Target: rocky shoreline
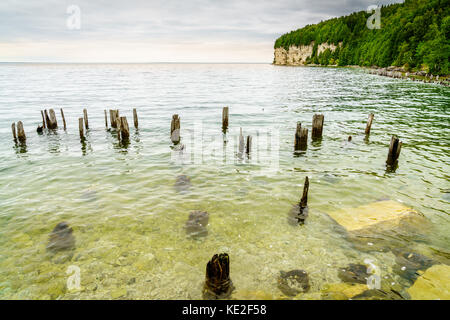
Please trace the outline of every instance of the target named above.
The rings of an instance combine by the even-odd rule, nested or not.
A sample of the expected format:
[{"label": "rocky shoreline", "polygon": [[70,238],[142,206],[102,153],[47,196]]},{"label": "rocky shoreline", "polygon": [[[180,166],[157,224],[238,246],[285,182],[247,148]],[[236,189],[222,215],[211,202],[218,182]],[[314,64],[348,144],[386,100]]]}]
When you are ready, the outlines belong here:
[{"label": "rocky shoreline", "polygon": [[384,68],[374,66],[369,68],[364,69],[368,69],[368,73],[376,75],[384,76],[399,79],[409,79],[413,81],[418,81],[426,83],[430,83],[439,84],[448,87],[450,86],[450,81],[449,76],[443,76],[435,75],[428,73],[424,71],[411,72],[407,72],[404,68],[392,66]]}]

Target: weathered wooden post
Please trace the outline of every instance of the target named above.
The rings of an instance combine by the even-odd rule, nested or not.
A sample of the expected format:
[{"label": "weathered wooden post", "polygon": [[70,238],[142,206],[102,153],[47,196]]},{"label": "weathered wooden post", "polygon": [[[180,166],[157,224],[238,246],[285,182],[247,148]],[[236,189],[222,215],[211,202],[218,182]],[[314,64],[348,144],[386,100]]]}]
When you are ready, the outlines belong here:
[{"label": "weathered wooden post", "polygon": [[84,133],[83,118],[79,118],[79,129],[80,139],[83,140],[84,140],[85,136],[84,138]]},{"label": "weathered wooden post", "polygon": [[111,128],[114,128],[115,127],[114,124],[113,118],[114,114],[114,110],[110,109],[109,111],[110,115],[110,120]]},{"label": "weathered wooden post", "polygon": [[50,129],[49,126],[49,118],[47,110],[48,109],[44,109],[45,120],[47,128]]},{"label": "weathered wooden post", "polygon": [[372,113],[370,114],[369,115],[365,131],[365,134],[368,135],[370,134],[371,127],[374,116],[374,114]]},{"label": "weathered wooden post", "polygon": [[250,155],[251,150],[252,138],[251,136],[247,136],[246,152],[248,156],[249,155]]},{"label": "weathered wooden post", "polygon": [[121,140],[125,141],[126,140],[129,138],[129,128],[127,120],[125,116],[124,117],[120,117],[120,132]]},{"label": "weathered wooden post", "polygon": [[87,108],[83,109],[84,121],[86,130],[90,129],[89,128],[88,119],[87,109],[85,109]]},{"label": "weathered wooden post", "polygon": [[110,110],[110,117],[111,127],[117,129],[117,127],[119,123],[119,110],[117,109],[115,110]]},{"label": "weathered wooden post", "polygon": [[240,128],[239,145],[239,152],[241,155],[244,151],[245,146],[243,133],[242,132],[242,128]]},{"label": "weathered wooden post", "polygon": [[62,108],[60,108],[62,118],[63,122],[64,130],[66,130],[66,123],[64,113]]},{"label": "weathered wooden post", "polygon": [[58,128],[57,123],[56,117],[55,113],[53,109],[49,109],[49,111],[47,121],[47,125],[48,129],[56,129]]},{"label": "weathered wooden post", "polygon": [[108,129],[108,125],[107,114],[106,108],[104,111],[105,121],[105,125],[106,129]]},{"label": "weathered wooden post", "polygon": [[218,255],[216,253],[208,263],[206,267],[206,277],[203,290],[203,299],[225,299],[231,296],[231,294],[234,289],[234,287],[229,275],[230,271],[230,266],[229,257],[227,253],[223,253]]},{"label": "weathered wooden post", "polygon": [[398,158],[400,154],[402,143],[403,142],[399,141],[399,138],[394,135],[393,135],[391,139],[388,155],[386,163],[388,167],[395,167],[397,163]]},{"label": "weathered wooden post", "polygon": [[312,138],[314,139],[318,139],[322,138],[323,128],[324,119],[324,115],[322,114],[316,114],[313,116],[312,131]]},{"label": "weathered wooden post", "polygon": [[18,121],[17,126],[17,134],[18,140],[22,143],[24,143],[26,140],[26,136],[24,131],[23,124],[21,121]]},{"label": "weathered wooden post", "polygon": [[307,145],[308,129],[306,128],[301,128],[301,123],[299,122],[297,122],[297,126],[295,136],[295,145],[294,149],[297,151],[299,150],[304,151],[307,149]]},{"label": "weathered wooden post", "polygon": [[306,176],[304,185],[303,192],[300,202],[294,205],[291,210],[289,214],[288,221],[291,225],[300,225],[304,224],[305,221],[308,216],[308,211],[307,202],[309,187],[309,178],[307,177]]},{"label": "weathered wooden post", "polygon": [[11,126],[13,137],[13,139],[16,143],[17,142],[16,127],[15,123],[13,122]]},{"label": "weathered wooden post", "polygon": [[229,107],[225,107],[223,108],[222,117],[222,129],[225,134],[228,128],[229,122]]},{"label": "weathered wooden post", "polygon": [[174,114],[172,118],[171,125],[171,139],[174,144],[178,144],[180,141],[180,119],[178,115],[179,114]]},{"label": "weathered wooden post", "polygon": [[43,122],[43,128],[46,128],[46,121],[45,120],[43,111],[41,109],[41,114]]},{"label": "weathered wooden post", "polygon": [[135,107],[133,110],[133,112],[134,126],[137,130],[138,128],[138,120],[137,111]]}]

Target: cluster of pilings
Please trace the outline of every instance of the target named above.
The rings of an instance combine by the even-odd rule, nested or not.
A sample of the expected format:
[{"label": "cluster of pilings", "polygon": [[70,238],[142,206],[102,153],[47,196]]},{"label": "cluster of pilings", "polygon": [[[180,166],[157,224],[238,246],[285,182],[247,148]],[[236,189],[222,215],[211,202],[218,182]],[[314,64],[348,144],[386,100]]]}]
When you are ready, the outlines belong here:
[{"label": "cluster of pilings", "polygon": [[368,73],[381,76],[389,77],[397,79],[409,79],[413,81],[420,81],[426,83],[432,83],[439,84],[445,86],[450,86],[449,80],[440,78],[440,76],[427,73],[426,71],[408,72],[400,67],[395,67],[391,66],[386,68],[372,68],[368,70]]}]

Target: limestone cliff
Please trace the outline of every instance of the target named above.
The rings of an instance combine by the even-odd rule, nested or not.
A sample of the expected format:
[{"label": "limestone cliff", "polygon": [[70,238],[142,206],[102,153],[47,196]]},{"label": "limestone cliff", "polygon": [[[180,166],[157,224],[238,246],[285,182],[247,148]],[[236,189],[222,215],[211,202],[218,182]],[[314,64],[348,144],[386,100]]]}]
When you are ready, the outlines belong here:
[{"label": "limestone cliff", "polygon": [[[275,49],[274,56],[274,65],[290,65],[295,66],[302,65],[306,64],[306,60],[313,54],[314,42],[311,42],[310,45],[304,46],[293,46],[295,45],[290,46],[288,50],[282,47]],[[318,45],[317,50],[317,55],[319,55],[327,49],[329,49],[332,51],[336,51],[337,45],[324,43]],[[342,42],[338,44],[338,45],[342,47]]]}]

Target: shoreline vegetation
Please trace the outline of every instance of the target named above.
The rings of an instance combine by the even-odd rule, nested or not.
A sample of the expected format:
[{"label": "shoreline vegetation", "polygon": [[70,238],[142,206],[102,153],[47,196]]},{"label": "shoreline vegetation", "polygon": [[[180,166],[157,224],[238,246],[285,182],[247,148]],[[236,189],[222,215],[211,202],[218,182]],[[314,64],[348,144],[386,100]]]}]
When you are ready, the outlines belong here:
[{"label": "shoreline vegetation", "polygon": [[382,6],[379,11],[381,25],[379,29],[368,27],[373,14],[364,11],[356,12],[349,15],[324,21],[317,24],[307,26],[283,35],[276,40],[274,46],[274,65],[308,66],[360,67],[368,69],[369,73],[396,78],[410,79],[416,81],[430,82],[449,86],[450,70],[450,11],[449,0],[405,0],[405,3]]}]

